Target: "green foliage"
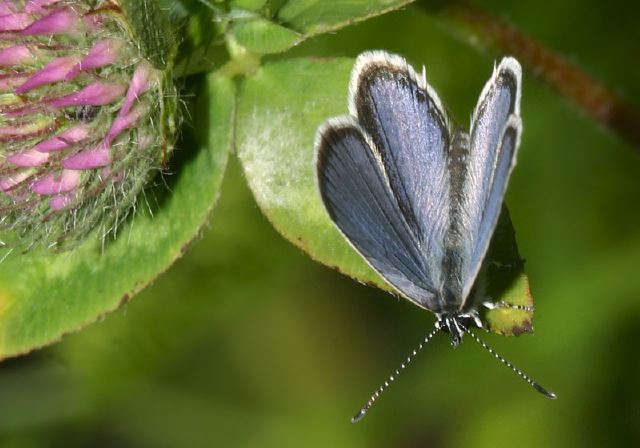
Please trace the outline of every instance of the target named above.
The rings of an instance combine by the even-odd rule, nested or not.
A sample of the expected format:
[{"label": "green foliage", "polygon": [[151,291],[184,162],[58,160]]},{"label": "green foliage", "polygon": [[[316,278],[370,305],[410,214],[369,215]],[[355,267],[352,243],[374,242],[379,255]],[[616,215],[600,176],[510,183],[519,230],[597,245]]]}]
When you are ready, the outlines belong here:
[{"label": "green foliage", "polygon": [[298,43],[301,39],[301,35],[296,32],[263,18],[251,18],[253,19],[239,21],[233,25],[233,33],[237,43],[249,51],[262,54],[277,53],[285,51]]},{"label": "green foliage", "polygon": [[347,2],[339,0],[293,0],[285,3],[276,15],[278,19],[294,29],[309,35],[315,35],[333,30],[398,8],[411,3],[412,0],[354,0]]},{"label": "green foliage", "polygon": [[314,162],[314,141],[316,129],[326,118],[346,112],[346,88],[353,63],[352,59],[340,59],[329,61],[305,59],[295,59],[267,65],[245,81],[239,98],[236,139],[237,150],[248,182],[261,209],[278,231],[318,261],[336,268],[360,281],[381,285],[382,281],[351,248],[330,221],[321,202],[315,181]]},{"label": "green foliage", "polygon": [[256,11],[260,10],[265,4],[269,0],[231,0],[231,5],[233,8],[246,9],[244,10]]},{"label": "green foliage", "polygon": [[[248,64],[240,59],[254,59],[264,55],[284,52],[313,36],[335,30],[406,5],[411,0],[352,0],[348,2],[332,1],[298,0],[278,1],[248,0],[225,2],[212,2],[208,0],[177,0],[184,20],[188,17],[192,26],[187,34],[178,58],[179,73],[192,73],[215,70],[226,63],[234,67],[223,72],[227,75],[238,75],[238,67],[250,67],[245,71],[250,72],[255,68],[253,63]],[[231,60],[220,52],[220,46],[225,40],[231,56]],[[190,17],[186,11],[192,12]]]},{"label": "green foliage", "polygon": [[[522,108],[524,131],[518,162],[508,190],[509,208],[536,300],[536,337],[502,338],[492,333],[482,336],[498,351],[559,395],[558,401],[544,400],[468,339],[453,352],[445,335],[438,335],[357,427],[347,420],[433,325],[433,316],[376,288],[364,286],[315,262],[275,232],[267,219],[284,221],[287,211],[261,212],[247,183],[258,184],[247,172],[248,148],[237,145],[243,156],[242,168],[232,154],[212,221],[202,229],[202,239],[137,298],[102,321],[54,345],[0,365],[0,445],[12,447],[87,446],[184,447],[401,447],[424,446],[465,447],[610,447],[640,445],[637,419],[640,394],[637,329],[640,324],[640,208],[639,157],[614,135],[597,126],[525,69]],[[215,197],[207,173],[224,154],[212,152],[206,137],[212,123],[219,127],[234,107],[249,123],[238,123],[238,139],[249,140],[250,123],[263,130],[245,96],[252,91],[263,115],[267,98],[258,88],[274,89],[280,84],[272,75],[286,67],[313,67],[316,74],[332,75],[321,67],[339,68],[331,79],[300,75],[305,90],[312,93],[314,83],[341,89],[314,101],[329,116],[346,111],[346,83],[351,60],[364,49],[385,48],[404,55],[415,65],[426,64],[428,78],[458,119],[466,120],[498,54],[489,55],[456,38],[439,17],[413,5],[399,11],[305,41],[288,51],[237,67],[237,80],[240,104],[229,109],[201,107],[211,101],[233,101],[232,82],[217,78],[211,91],[193,87],[198,78],[185,78],[183,100],[201,105],[189,104],[180,142],[165,178],[171,189],[158,185],[154,213],[166,233],[196,210],[194,202],[211,205],[213,199],[197,198],[206,188]],[[640,105],[640,84],[630,62],[640,41],[639,4],[590,0],[568,0],[550,10],[535,2],[475,1],[473,5],[571,56],[571,61]],[[64,292],[74,299],[49,298],[47,279],[21,273],[38,263],[43,274],[56,274],[37,260],[12,254],[0,285],[1,343],[25,340],[41,331],[35,324],[58,328],[40,346],[81,325],[68,326],[67,317],[83,314],[85,324],[118,304],[120,295],[97,304],[94,282],[111,291],[114,276],[89,277]],[[226,34],[238,21],[259,17],[307,36],[306,32],[277,15],[289,1],[269,0],[258,10],[213,0],[162,0],[187,44],[198,43],[177,57],[192,60],[194,71],[218,70],[230,61]],[[120,270],[110,247],[118,248],[126,266],[144,241],[156,241],[154,222],[141,213],[129,224],[139,241],[129,238],[129,227],[106,246],[105,257],[91,256],[94,269],[106,260]],[[498,262],[519,257],[497,250],[488,269],[508,292],[522,288],[507,285],[519,281],[518,266]],[[21,316],[10,300],[16,290],[32,286],[12,281],[22,275],[36,286]],[[212,7],[245,16],[214,22]],[[145,247],[143,263],[153,265],[165,253]],[[335,250],[355,269],[357,262],[338,239]],[[321,224],[322,218],[316,203],[302,208]],[[168,202],[176,191],[190,202],[183,207]],[[192,183],[183,178],[191,166],[202,174]],[[283,116],[288,105],[281,103],[273,114]],[[292,217],[288,229],[305,229]],[[141,277],[139,287],[157,275],[150,273]],[[312,124],[302,115],[301,124],[310,132]],[[309,135],[301,135],[294,142],[308,144]],[[297,79],[284,88],[300,91]],[[434,2],[440,6],[470,2]],[[311,191],[306,181],[295,185]],[[277,182],[291,182],[279,173]],[[206,155],[212,163],[196,162]]]}]

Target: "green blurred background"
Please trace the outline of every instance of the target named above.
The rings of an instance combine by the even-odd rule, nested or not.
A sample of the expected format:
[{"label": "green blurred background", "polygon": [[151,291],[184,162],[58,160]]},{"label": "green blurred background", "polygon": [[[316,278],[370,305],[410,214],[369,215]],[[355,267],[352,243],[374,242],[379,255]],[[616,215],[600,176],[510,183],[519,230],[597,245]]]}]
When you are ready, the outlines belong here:
[{"label": "green blurred background", "polygon": [[[535,334],[512,339],[487,334],[486,341],[560,397],[555,401],[544,399],[470,341],[452,351],[447,335],[439,335],[358,426],[348,420],[433,325],[433,316],[406,302],[357,283],[314,262],[278,235],[256,208],[235,157],[230,162],[219,203],[204,234],[175,266],[133,301],[101,321],[51,347],[0,364],[0,446],[239,447],[353,447],[640,446],[640,225],[640,159],[636,150],[605,131],[525,72],[522,108],[524,132],[518,164],[511,181],[507,199],[536,302]],[[559,51],[640,107],[640,32],[638,7],[622,1],[502,2],[496,0],[476,3]],[[383,48],[403,54],[415,65],[426,65],[430,81],[458,119],[466,124],[478,95],[491,70],[495,55],[480,53],[423,10],[413,6],[307,42],[292,51],[295,55],[354,56],[364,49]]]}]

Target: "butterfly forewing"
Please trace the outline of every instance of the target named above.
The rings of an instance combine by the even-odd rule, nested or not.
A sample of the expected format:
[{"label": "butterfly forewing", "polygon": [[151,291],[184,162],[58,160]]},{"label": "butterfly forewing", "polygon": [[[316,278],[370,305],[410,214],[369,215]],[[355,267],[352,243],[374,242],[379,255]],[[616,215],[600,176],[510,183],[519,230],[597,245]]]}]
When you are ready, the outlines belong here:
[{"label": "butterfly forewing", "polygon": [[397,202],[390,189],[384,168],[380,163],[380,156],[374,145],[361,129],[353,117],[340,117],[327,121],[319,130],[316,142],[316,163],[319,188],[325,206],[333,221],[354,247],[381,276],[407,298],[428,309],[436,306],[435,294],[425,282],[428,277],[420,247],[398,207]]},{"label": "butterfly forewing", "polygon": [[463,185],[462,200],[460,205],[463,241],[461,245],[461,275],[464,285],[462,295],[466,298],[473,285],[488,248],[490,240],[498,220],[509,176],[514,165],[521,132],[520,109],[521,81],[521,69],[519,64],[514,58],[504,58],[482,91],[472,119],[469,149],[466,162],[466,179]]},{"label": "butterfly forewing", "polygon": [[356,62],[350,86],[350,112],[370,137],[378,150],[389,180],[389,185],[407,225],[419,243],[427,270],[427,276],[424,280],[432,290],[440,291],[445,280],[442,276],[442,265],[445,254],[444,242],[449,223],[449,177],[447,169],[446,151],[450,143],[450,133],[446,115],[435,92],[426,82],[424,75],[419,77],[403,58],[378,51],[363,53]]}]

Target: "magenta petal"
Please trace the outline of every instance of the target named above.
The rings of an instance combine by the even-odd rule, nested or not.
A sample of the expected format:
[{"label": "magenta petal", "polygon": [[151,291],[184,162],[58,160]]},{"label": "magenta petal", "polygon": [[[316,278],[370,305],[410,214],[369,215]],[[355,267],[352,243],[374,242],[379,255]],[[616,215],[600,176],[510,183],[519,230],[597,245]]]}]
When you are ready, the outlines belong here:
[{"label": "magenta petal", "polygon": [[27,4],[24,9],[24,11],[31,14],[36,13],[42,13],[46,12],[46,6],[49,6],[59,2],[61,0],[29,0]]},{"label": "magenta petal", "polygon": [[32,20],[31,15],[24,13],[17,13],[13,14],[0,15],[0,32],[20,31],[26,28],[31,24]]},{"label": "magenta petal", "polygon": [[99,106],[109,104],[122,97],[126,89],[126,86],[119,84],[98,82],[94,82],[83,89],[75,93],[53,100],[51,104],[55,107],[81,106],[86,105]]},{"label": "magenta petal", "polygon": [[55,211],[61,210],[71,204],[75,200],[77,196],[75,192],[71,192],[73,193],[62,194],[54,196],[50,199],[49,204],[50,208]]},{"label": "magenta petal", "polygon": [[39,143],[33,148],[37,151],[45,153],[58,151],[66,148],[73,144],[79,143],[89,136],[89,126],[85,124],[79,124],[69,128],[52,138]]},{"label": "magenta petal", "polygon": [[10,155],[7,159],[8,161],[17,166],[24,167],[32,167],[39,166],[46,162],[49,158],[49,154],[47,153],[40,152],[34,149],[30,149],[28,150]]},{"label": "magenta petal", "polygon": [[37,72],[22,85],[15,90],[15,94],[22,94],[28,91],[43,85],[51,84],[65,79],[67,74],[78,62],[79,58],[78,56],[69,56],[67,57],[61,57],[53,60],[43,68]]},{"label": "magenta petal", "polygon": [[104,142],[105,146],[110,146],[114,139],[118,137],[124,130],[130,128],[134,126],[140,118],[143,112],[142,108],[138,106],[138,108],[131,111],[128,115],[123,117],[119,116],[115,119],[105,138]]},{"label": "magenta petal", "polygon": [[21,64],[30,62],[34,58],[31,52],[26,45],[15,45],[10,47],[0,50],[0,66],[9,66]]},{"label": "magenta petal", "polygon": [[0,191],[6,192],[14,187],[29,177],[29,173],[26,171],[21,171],[23,172],[16,173],[12,175],[0,177]]},{"label": "magenta petal", "polygon": [[80,184],[80,172],[71,170],[63,170],[59,176],[52,174],[47,175],[31,183],[30,187],[33,192],[42,195],[54,195],[71,191],[75,189]]},{"label": "magenta petal", "polygon": [[71,8],[65,7],[56,10],[50,14],[36,21],[22,31],[22,35],[50,35],[66,33],[70,33],[78,31],[78,25],[80,22],[80,16]]},{"label": "magenta petal", "polygon": [[135,100],[150,87],[151,67],[145,63],[139,63],[133,75],[132,80],[119,114],[121,116],[127,115]]},{"label": "magenta petal", "polygon": [[76,76],[79,72],[91,70],[111,64],[117,60],[123,42],[115,39],[106,39],[96,43],[89,52],[87,56],[80,61],[69,73],[66,78],[68,80]]},{"label": "magenta petal", "polygon": [[15,13],[16,11],[14,2],[11,0],[0,0],[0,16],[2,15],[6,15]]},{"label": "magenta petal", "polygon": [[62,161],[62,166],[67,169],[80,170],[92,169],[105,166],[111,163],[110,158],[109,147],[101,143],[96,149],[82,151]]}]

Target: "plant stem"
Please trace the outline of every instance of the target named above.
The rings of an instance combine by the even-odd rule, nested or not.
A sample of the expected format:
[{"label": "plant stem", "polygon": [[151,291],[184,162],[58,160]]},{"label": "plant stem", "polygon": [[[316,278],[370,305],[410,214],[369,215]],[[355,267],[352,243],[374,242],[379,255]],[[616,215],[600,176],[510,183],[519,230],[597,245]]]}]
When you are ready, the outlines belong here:
[{"label": "plant stem", "polygon": [[462,31],[466,40],[476,43],[481,48],[515,56],[531,74],[560,94],[566,97],[581,110],[593,119],[635,147],[640,151],[640,111],[609,88],[602,82],[585,73],[578,65],[570,61],[563,55],[522,32],[515,26],[465,1],[444,2],[421,0],[416,4],[428,13],[440,15],[456,31]]}]

